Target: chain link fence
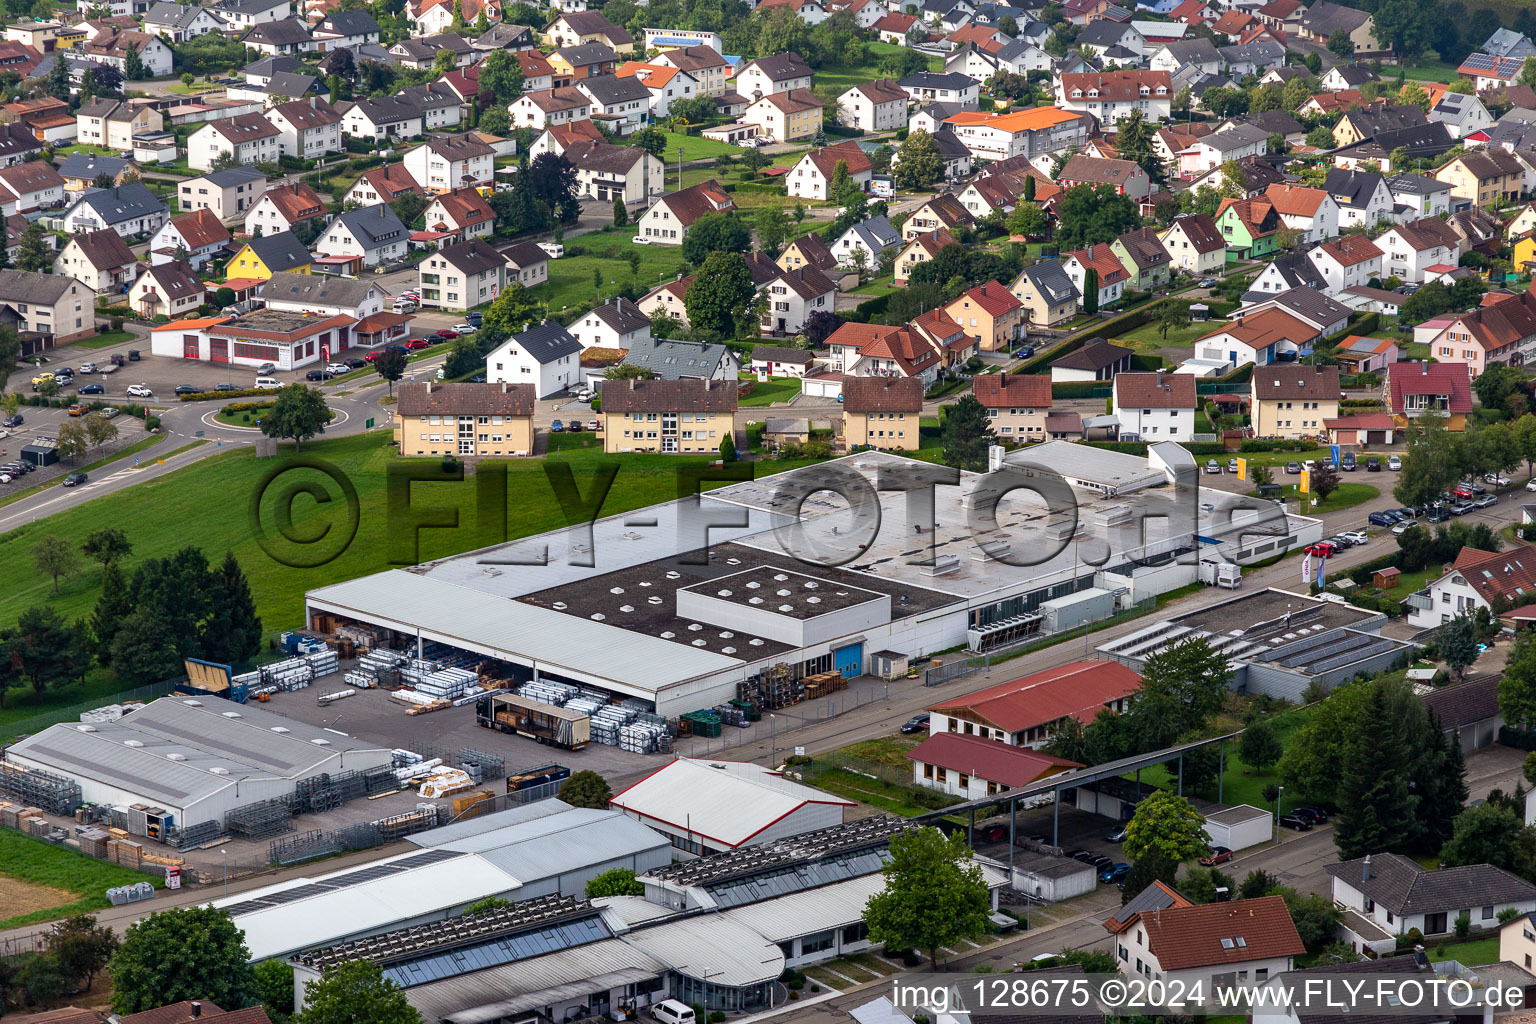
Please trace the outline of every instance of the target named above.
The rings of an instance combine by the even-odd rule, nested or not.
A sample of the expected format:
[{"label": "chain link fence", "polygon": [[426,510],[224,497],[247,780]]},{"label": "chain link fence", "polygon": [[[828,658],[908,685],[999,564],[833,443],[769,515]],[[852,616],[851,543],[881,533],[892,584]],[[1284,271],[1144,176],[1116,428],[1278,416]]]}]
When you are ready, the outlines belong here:
[{"label": "chain link fence", "polygon": [[81,714],[108,705],[135,701],[147,702],[172,693],[182,676],[172,680],[168,680],[106,695],[92,700],[60,707],[0,726],[0,741],[12,742],[23,737],[33,735],[53,725],[63,722],[79,722]]}]

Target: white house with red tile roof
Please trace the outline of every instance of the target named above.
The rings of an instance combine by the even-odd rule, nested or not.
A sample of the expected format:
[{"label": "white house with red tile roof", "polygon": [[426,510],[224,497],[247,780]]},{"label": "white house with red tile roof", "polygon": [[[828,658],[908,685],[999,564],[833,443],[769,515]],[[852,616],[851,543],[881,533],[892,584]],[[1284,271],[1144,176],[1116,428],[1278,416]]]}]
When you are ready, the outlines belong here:
[{"label": "white house with red tile roof", "polygon": [[1400,428],[1432,409],[1445,419],[1446,429],[1462,431],[1472,407],[1471,394],[1471,375],[1465,362],[1398,362],[1388,368],[1388,393],[1390,412]]},{"label": "white house with red tile roof", "polygon": [[1119,422],[1118,440],[1163,441],[1190,442],[1195,432],[1194,416],[1198,402],[1195,377],[1189,374],[1157,372],[1118,373],[1112,379],[1112,398],[1114,412]]},{"label": "white house with red tile roof", "polygon": [[1098,306],[1102,308],[1121,299],[1129,274],[1109,245],[1091,245],[1086,248],[1063,254],[1062,261],[1063,268],[1081,297],[1086,298],[1085,284],[1089,267],[1095,270],[1098,276]]},{"label": "white house with red tile roof", "polygon": [[1536,550],[1526,545],[1518,545],[1510,550],[1491,552],[1464,546],[1448,572],[1408,600],[1410,624],[1422,628],[1437,626],[1464,612],[1471,612],[1479,608],[1492,610],[1495,603],[1508,607],[1516,607],[1536,599]]},{"label": "white house with red tile roof", "polygon": [[1011,374],[1003,373],[979,375],[973,379],[973,394],[986,410],[993,431],[1003,440],[1032,442],[1047,440],[1046,421],[1052,406],[1051,376],[1043,374]]},{"label": "white house with red tile roof", "polygon": [[1374,242],[1362,235],[1346,235],[1333,241],[1321,244],[1309,251],[1308,256],[1326,283],[1328,293],[1335,297],[1347,288],[1365,285],[1374,278],[1381,278],[1384,252]]},{"label": "white house with red tile roof", "polygon": [[1154,981],[1211,987],[1214,983],[1235,988],[1254,988],[1293,968],[1295,959],[1307,952],[1281,896],[1266,896],[1255,899],[1168,908],[1138,914],[1133,924],[1116,940],[1116,958],[1120,971]]},{"label": "white house with red tile roof", "polygon": [[925,340],[917,338],[904,328],[858,323],[846,323],[828,337],[829,367],[832,372],[849,376],[892,376],[921,378],[926,386],[932,383],[941,364],[941,357]]},{"label": "white house with red tile roof", "polygon": [[806,153],[793,166],[785,176],[788,196],[823,201],[831,199],[830,188],[838,163],[844,164],[850,179],[863,190],[867,190],[873,171],[873,164],[856,141],[849,140]]},{"label": "white house with red tile roof", "polygon": [[1321,242],[1338,234],[1338,206],[1326,190],[1282,183],[1269,185],[1264,194],[1285,226],[1303,233],[1302,241],[1309,244]]},{"label": "white house with red tile roof", "polygon": [[700,217],[708,213],[734,211],[736,207],[730,195],[723,191],[718,181],[710,180],[657,198],[637,223],[637,234],[654,244],[674,246],[681,246],[691,225]]},{"label": "white house with red tile roof", "polygon": [[1072,718],[1087,725],[1103,709],[1121,713],[1128,708],[1131,697],[1142,688],[1140,674],[1115,661],[1079,661],[1044,670],[970,693],[940,701],[926,708],[930,716],[930,734],[951,733],[976,737],[1019,747],[1039,748],[1049,742],[1065,721]]},{"label": "white house with red tile roof", "polygon": [[670,66],[630,61],[619,66],[614,73],[617,77],[633,77],[643,83],[650,92],[650,112],[653,118],[663,118],[667,116],[673,103],[679,100],[690,99],[700,94],[698,81],[686,73]]},{"label": "white house with red tile roof", "polygon": [[908,32],[921,21],[915,14],[890,12],[878,19],[871,27],[878,35],[881,42],[903,45],[907,42]]},{"label": "white house with red tile roof", "polygon": [[933,733],[915,748],[907,751],[905,756],[913,762],[914,784],[965,799],[982,798],[1025,786],[1042,779],[1083,766],[1076,762],[1043,754],[1035,750],[959,734],[941,732]]},{"label": "white house with red tile roof", "polygon": [[1384,276],[1396,276],[1406,283],[1422,283],[1428,267],[1459,262],[1460,237],[1446,222],[1437,217],[1427,217],[1417,220],[1395,225],[1376,238],[1374,243],[1385,252],[1381,272]]},{"label": "white house with red tile roof", "polygon": [[1319,333],[1314,327],[1283,309],[1271,307],[1255,313],[1246,313],[1202,336],[1194,344],[1195,357],[1205,362],[1224,362],[1233,368],[1249,363],[1261,366],[1276,362],[1279,357],[1298,354],[1312,343]]},{"label": "white house with red tile roof", "polygon": [[188,261],[193,269],[199,268],[232,239],[230,233],[212,210],[202,209],[172,217],[158,230],[148,246],[152,265],[175,261],[178,247],[185,247],[188,253]]}]

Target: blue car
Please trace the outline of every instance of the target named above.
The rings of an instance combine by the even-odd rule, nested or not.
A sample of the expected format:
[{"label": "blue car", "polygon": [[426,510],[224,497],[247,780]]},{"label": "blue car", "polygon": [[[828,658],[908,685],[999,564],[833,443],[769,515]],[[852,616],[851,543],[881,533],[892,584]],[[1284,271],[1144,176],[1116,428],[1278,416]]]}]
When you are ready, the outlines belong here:
[{"label": "blue car", "polygon": [[1373,512],[1368,515],[1368,522],[1374,525],[1387,527],[1394,525],[1397,521],[1396,517],[1384,512]]},{"label": "blue car", "polygon": [[556,419],[552,421],[550,428],[551,432],[564,432],[564,427],[563,423],[560,419]]},{"label": "blue car", "polygon": [[1112,884],[1118,882],[1129,874],[1130,868],[1129,863],[1116,863],[1102,871],[1099,876],[1100,881],[1107,884]]}]

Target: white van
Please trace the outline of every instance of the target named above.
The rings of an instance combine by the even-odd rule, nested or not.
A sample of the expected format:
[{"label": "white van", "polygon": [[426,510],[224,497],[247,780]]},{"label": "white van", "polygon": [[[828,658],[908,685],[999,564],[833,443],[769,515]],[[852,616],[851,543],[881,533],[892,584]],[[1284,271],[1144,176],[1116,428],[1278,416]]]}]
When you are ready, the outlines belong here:
[{"label": "white van", "polygon": [[260,390],[273,390],[280,389],[283,385],[276,379],[269,377],[258,377],[253,385],[253,389]]},{"label": "white van", "polygon": [[408,299],[396,299],[393,304],[393,312],[397,314],[403,314],[415,312],[418,307],[417,303]]},{"label": "white van", "polygon": [[651,1015],[663,1024],[696,1024],[694,1011],[691,1007],[677,1000],[667,999],[651,1007]]}]

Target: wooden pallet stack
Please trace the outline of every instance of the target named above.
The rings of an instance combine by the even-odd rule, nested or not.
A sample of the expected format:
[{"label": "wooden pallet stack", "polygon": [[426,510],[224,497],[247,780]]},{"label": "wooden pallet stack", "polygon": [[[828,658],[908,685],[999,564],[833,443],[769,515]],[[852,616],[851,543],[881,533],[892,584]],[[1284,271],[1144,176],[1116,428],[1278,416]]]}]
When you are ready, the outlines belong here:
[{"label": "wooden pallet stack", "polygon": [[825,672],[808,676],[803,680],[804,686],[805,699],[809,700],[824,696],[847,688],[847,679],[837,672]]}]

